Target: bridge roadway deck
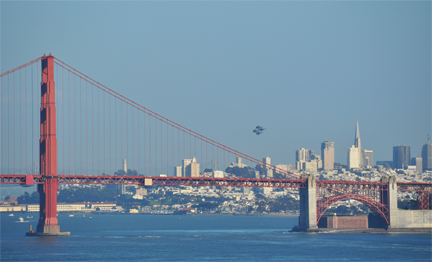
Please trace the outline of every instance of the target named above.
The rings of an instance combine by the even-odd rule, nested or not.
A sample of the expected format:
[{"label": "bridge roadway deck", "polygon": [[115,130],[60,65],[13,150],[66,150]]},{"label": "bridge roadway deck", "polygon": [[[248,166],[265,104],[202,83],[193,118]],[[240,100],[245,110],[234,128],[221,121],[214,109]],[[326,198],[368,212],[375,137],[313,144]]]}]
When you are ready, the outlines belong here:
[{"label": "bridge roadway deck", "polygon": [[[249,178],[222,178],[200,177],[171,177],[149,176],[137,176],[87,175],[58,175],[59,183],[64,184],[108,184],[150,186],[223,186],[246,187],[264,187],[287,188],[307,188],[306,179],[281,179]],[[358,181],[336,180],[316,180],[317,187],[333,189],[351,187],[380,187],[385,185],[385,182],[375,181]],[[5,184],[19,184],[25,186],[30,186],[34,184],[42,184],[44,180],[43,175],[19,174],[0,174],[0,183]],[[397,182],[399,191],[432,191],[432,183],[420,182]]]}]

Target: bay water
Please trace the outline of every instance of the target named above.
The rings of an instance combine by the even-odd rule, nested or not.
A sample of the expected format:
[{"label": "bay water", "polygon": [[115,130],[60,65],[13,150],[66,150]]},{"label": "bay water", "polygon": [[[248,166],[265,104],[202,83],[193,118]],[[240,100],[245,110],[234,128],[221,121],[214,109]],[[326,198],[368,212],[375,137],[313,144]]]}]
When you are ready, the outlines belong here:
[{"label": "bay water", "polygon": [[[298,217],[246,216],[216,215],[177,216],[173,215],[130,215],[92,214],[71,216],[62,214],[58,215],[61,231],[70,231],[72,236],[62,237],[26,237],[30,222],[36,229],[38,214],[16,213],[13,217],[3,212],[1,218],[1,246],[0,255],[1,261],[432,261],[432,239],[430,234],[362,233],[355,234],[313,233],[290,233],[289,229],[298,224]],[[17,222],[20,215],[26,222]]]}]

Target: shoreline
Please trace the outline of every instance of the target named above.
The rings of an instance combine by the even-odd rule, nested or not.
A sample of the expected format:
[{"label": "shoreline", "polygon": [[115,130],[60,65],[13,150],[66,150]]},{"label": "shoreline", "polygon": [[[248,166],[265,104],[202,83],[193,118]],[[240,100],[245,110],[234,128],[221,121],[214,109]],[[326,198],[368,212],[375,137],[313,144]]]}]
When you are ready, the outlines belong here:
[{"label": "shoreline", "polygon": [[[237,216],[260,216],[283,217],[299,217],[299,215],[297,214],[260,214],[248,214],[230,213],[226,213],[204,214],[199,213],[183,214],[176,214],[172,213],[168,214],[160,213],[133,213],[111,212],[98,211],[84,212],[79,212],[73,211],[71,212],[58,212],[58,215],[77,215],[98,214],[102,214],[125,215],[165,215],[188,216],[206,216],[210,215]],[[0,213],[9,214],[39,214],[39,212],[33,212],[17,211],[15,212],[2,212]]]},{"label": "shoreline", "polygon": [[369,233],[392,234],[432,234],[432,228],[390,228],[386,229],[382,228],[340,228],[332,229],[326,228],[308,229],[307,231],[303,231],[293,228],[289,233],[314,233],[323,234],[321,233],[328,234],[326,233],[333,234],[348,234]]}]

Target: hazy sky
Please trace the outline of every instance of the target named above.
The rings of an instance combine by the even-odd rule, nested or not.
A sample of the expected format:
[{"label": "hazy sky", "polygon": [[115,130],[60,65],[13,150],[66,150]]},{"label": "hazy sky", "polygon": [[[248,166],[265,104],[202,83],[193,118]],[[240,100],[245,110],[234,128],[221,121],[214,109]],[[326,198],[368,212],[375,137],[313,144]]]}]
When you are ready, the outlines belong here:
[{"label": "hazy sky", "polygon": [[[1,1],[1,73],[43,55],[50,53],[100,82],[164,116],[210,138],[256,158],[271,157],[273,164],[295,163],[295,150],[302,148],[312,149],[320,153],[320,144],[324,141],[335,141],[335,162],[347,163],[347,148],[354,143],[355,121],[359,121],[363,148],[374,150],[374,160],[392,160],[392,147],[401,144],[411,146],[411,156],[420,156],[421,148],[431,133],[431,1],[370,1],[348,2],[245,1],[185,2],[97,2],[9,2]],[[260,136],[256,136],[252,131],[258,123],[268,129]]]}]

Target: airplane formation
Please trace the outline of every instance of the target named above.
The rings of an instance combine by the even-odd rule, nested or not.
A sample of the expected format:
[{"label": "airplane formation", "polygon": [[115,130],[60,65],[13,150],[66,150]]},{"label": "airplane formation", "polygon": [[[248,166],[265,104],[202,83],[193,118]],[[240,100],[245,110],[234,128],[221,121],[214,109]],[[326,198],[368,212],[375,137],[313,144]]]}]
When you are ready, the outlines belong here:
[{"label": "airplane formation", "polygon": [[253,131],[256,135],[260,135],[265,129],[261,126],[257,125],[255,129]]}]

